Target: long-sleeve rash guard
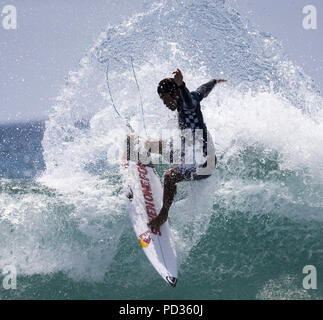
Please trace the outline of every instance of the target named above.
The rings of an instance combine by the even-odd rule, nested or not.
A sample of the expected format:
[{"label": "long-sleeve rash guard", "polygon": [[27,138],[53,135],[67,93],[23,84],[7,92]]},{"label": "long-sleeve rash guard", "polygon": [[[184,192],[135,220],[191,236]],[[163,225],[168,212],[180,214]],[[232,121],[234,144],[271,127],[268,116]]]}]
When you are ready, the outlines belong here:
[{"label": "long-sleeve rash guard", "polygon": [[[216,80],[214,79],[202,85],[194,91],[190,92],[186,87],[185,83],[179,87],[182,100],[181,105],[177,108],[178,114],[178,118],[179,128],[182,130],[187,129],[191,129],[193,134],[193,142],[195,147],[195,129],[203,129],[203,156],[206,157],[207,155],[207,130],[206,126],[204,122],[200,104],[203,98],[207,97],[216,84]],[[182,138],[182,161],[185,156],[184,149],[185,139]]]}]

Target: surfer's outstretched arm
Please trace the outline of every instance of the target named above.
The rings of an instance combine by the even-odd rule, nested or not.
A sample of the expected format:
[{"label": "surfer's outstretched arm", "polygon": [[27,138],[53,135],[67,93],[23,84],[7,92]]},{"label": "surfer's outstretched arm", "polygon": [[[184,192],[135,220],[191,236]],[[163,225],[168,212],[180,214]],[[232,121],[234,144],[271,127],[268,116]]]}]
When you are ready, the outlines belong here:
[{"label": "surfer's outstretched arm", "polygon": [[221,79],[213,79],[208,82],[202,85],[198,88],[197,88],[195,92],[196,92],[199,99],[200,102],[202,99],[207,97],[212,90],[216,84],[218,84],[222,82],[227,82],[227,80]]}]

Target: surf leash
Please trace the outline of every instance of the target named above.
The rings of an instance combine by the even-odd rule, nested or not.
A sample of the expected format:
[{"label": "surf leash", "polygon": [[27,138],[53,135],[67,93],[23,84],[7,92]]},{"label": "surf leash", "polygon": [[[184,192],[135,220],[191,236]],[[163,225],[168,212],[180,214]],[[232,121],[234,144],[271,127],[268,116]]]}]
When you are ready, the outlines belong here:
[{"label": "surf leash", "polygon": [[133,134],[135,132],[133,128],[131,126],[128,119],[125,118],[119,113],[114,101],[110,86],[109,81],[109,60],[107,60],[106,71],[106,81],[108,89],[108,90],[112,104],[114,110],[120,119],[121,118],[125,123],[125,124],[130,130]]},{"label": "surf leash", "polygon": [[143,125],[145,132],[147,138],[148,134],[147,136],[147,130],[145,122],[144,112],[142,96],[138,81],[137,80],[136,74],[133,63],[133,58],[131,55],[130,59],[133,73],[136,84],[140,99],[141,110],[142,114],[142,119]]}]

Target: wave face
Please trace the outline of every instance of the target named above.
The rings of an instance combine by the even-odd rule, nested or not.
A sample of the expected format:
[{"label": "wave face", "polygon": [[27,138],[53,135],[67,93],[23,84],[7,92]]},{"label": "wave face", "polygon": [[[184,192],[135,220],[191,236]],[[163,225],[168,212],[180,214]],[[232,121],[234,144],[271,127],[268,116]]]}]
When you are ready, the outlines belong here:
[{"label": "wave face", "polygon": [[[220,0],[180,1],[166,0],[153,4],[145,13],[137,15],[117,26],[109,26],[81,61],[79,70],[70,73],[46,124],[42,145],[45,168],[33,181],[24,183],[3,180],[0,197],[4,210],[1,216],[1,268],[6,264],[15,264],[19,277],[16,291],[1,293],[4,298],[29,298],[182,299],[312,299],[321,297],[323,288],[310,292],[302,288],[303,266],[311,264],[322,270],[323,182],[323,125],[322,98],[315,83],[286,56],[279,41],[269,34],[258,31],[246,20]],[[218,166],[214,175],[204,181],[180,184],[170,215],[179,260],[179,282],[176,290],[167,286],[149,263],[137,242],[126,211],[126,202],[123,196],[119,166],[115,161],[127,131],[122,120],[116,115],[107,86],[107,74],[114,103],[121,115],[130,120],[131,125],[145,137],[145,132],[141,114],[141,97],[144,110],[147,136],[157,138],[163,128],[176,128],[176,116],[163,106],[156,92],[159,80],[170,75],[177,66],[182,69],[187,87],[193,90],[211,78],[227,78],[229,83],[217,86],[202,104],[204,119],[217,145]],[[159,167],[160,176],[165,168]]]}]

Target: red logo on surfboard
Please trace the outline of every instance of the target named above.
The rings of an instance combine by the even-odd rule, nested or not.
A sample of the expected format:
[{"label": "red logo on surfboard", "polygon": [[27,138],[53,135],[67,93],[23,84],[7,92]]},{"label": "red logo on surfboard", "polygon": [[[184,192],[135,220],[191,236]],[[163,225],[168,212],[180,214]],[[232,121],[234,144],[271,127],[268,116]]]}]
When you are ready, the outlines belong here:
[{"label": "red logo on surfboard", "polygon": [[142,233],[139,237],[139,241],[142,247],[148,247],[148,246],[150,243],[152,239],[151,240],[150,234],[150,230],[145,231],[147,232]]},{"label": "red logo on surfboard", "polygon": [[[156,208],[155,207],[154,200],[151,188],[150,181],[147,175],[148,172],[145,166],[138,163],[137,166],[138,171],[142,190],[145,202],[146,208],[146,212],[150,221],[155,217],[157,216]],[[160,228],[151,227],[151,230],[153,234],[161,236]]]}]

